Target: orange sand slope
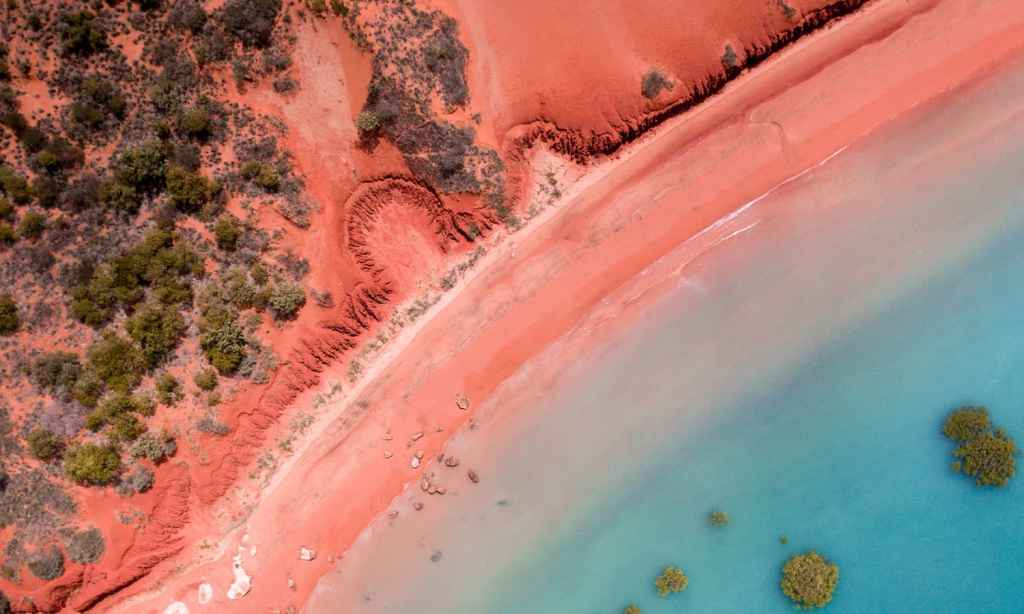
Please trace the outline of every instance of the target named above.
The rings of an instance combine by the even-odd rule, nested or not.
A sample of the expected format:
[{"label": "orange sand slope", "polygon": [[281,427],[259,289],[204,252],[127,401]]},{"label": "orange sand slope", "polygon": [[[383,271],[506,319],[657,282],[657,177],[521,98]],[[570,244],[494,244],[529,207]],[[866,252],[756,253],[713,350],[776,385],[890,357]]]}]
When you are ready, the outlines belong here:
[{"label": "orange sand slope", "polygon": [[[526,166],[516,187],[523,212],[537,206],[537,216],[519,233],[493,238],[468,274],[440,297],[430,313],[397,333],[357,385],[321,402],[316,384],[344,379],[340,361],[323,359],[312,372],[308,390],[286,395],[291,408],[321,408],[319,417],[245,517],[236,498],[203,497],[212,503],[187,531],[196,546],[162,563],[130,592],[99,602],[98,608],[118,612],[165,612],[176,601],[184,611],[253,612],[301,606],[322,576],[376,514],[427,468],[452,432],[471,420],[473,408],[519,367],[567,331],[617,289],[721,217],[914,106],[997,68],[1001,60],[1024,52],[1024,6],[1011,0],[878,0],[849,19],[807,37],[728,85],[722,94],[675,118],[613,159],[600,159],[584,170],[536,148],[515,153]],[[517,44],[504,49],[501,36],[490,37],[498,16],[470,14],[475,3],[464,3],[467,34],[473,41],[471,87],[495,114],[494,138],[506,146],[520,137],[518,122],[547,116],[530,111],[514,116],[491,101],[523,101],[523,70],[499,65],[515,56]],[[562,61],[555,51],[544,60],[563,67],[544,75],[566,77],[565,93],[616,80]],[[455,208],[409,186],[397,203],[455,225]],[[330,209],[314,225],[381,210],[373,184],[360,186],[360,206]],[[581,114],[564,105],[566,126],[599,134],[606,129],[589,114],[617,107],[587,104]],[[295,136],[299,163],[311,171],[327,167],[313,148],[323,135]],[[449,252],[442,223],[441,241],[415,243],[423,259]],[[701,83],[700,72],[680,76],[683,68],[651,62],[682,83]],[[542,129],[556,149],[576,155],[566,144],[582,142],[576,137],[559,140],[557,127]],[[413,261],[404,280],[412,280],[431,267]],[[236,589],[251,583],[245,596],[230,600],[227,593],[233,582]],[[346,232],[349,244],[372,238],[372,229],[362,234]],[[240,519],[227,533],[216,532],[226,516]],[[633,105],[643,67],[633,66]],[[342,193],[323,178],[321,196]],[[314,560],[299,560],[302,546],[317,550]],[[240,461],[225,477],[237,480],[246,464]],[[471,401],[465,412],[455,402],[461,393]],[[426,505],[454,504],[443,497],[426,500]],[[677,23],[665,23],[655,31],[675,32]],[[388,188],[404,189],[402,182],[386,178]],[[315,240],[330,261],[326,239]],[[412,459],[420,452],[425,461],[414,469]],[[586,14],[607,24],[608,15]],[[481,53],[481,40],[488,40],[489,53]]]}]

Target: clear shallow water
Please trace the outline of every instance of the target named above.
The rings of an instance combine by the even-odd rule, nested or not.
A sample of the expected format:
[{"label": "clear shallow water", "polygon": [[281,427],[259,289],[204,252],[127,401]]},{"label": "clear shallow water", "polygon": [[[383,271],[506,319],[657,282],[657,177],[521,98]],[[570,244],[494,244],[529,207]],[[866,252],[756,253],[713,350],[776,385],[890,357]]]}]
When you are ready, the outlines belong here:
[{"label": "clear shallow water", "polygon": [[[616,613],[633,601],[645,612],[792,612],[778,588],[780,566],[792,553],[815,548],[841,565],[840,586],[829,612],[1019,612],[1024,574],[1024,477],[1002,490],[981,490],[948,470],[950,445],[938,432],[944,413],[962,403],[985,403],[998,423],[1024,443],[1024,195],[1024,125],[1005,109],[1024,100],[1024,70],[1012,76],[964,94],[856,147],[780,190],[748,213],[750,231],[719,247],[684,272],[677,291],[646,323],[576,373],[526,418],[495,418],[495,435],[465,434],[452,443],[452,450],[486,476],[478,487],[458,489],[406,522],[408,500],[395,503],[403,515],[398,522],[375,524],[323,585],[336,595],[313,602],[310,612]],[[667,563],[683,566],[691,580],[687,592],[660,601],[652,579]],[[553,362],[528,366],[491,405],[528,400],[531,374],[562,365],[555,350]],[[720,531],[707,526],[706,514],[715,507],[729,512],[732,523]]]}]

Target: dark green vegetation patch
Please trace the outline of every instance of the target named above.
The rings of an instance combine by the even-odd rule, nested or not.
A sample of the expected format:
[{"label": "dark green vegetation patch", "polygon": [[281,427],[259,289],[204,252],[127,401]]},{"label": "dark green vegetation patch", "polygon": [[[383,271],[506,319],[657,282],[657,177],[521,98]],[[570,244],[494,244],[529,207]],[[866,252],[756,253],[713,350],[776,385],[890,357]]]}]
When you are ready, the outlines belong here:
[{"label": "dark green vegetation patch", "polygon": [[1017,452],[1013,439],[1001,429],[992,425],[986,407],[965,406],[952,412],[945,421],[942,429],[945,436],[958,444],[952,453],[954,460],[951,465],[953,470],[973,478],[978,486],[990,486],[1001,487],[1006,486],[1015,473],[1015,459]]},{"label": "dark green vegetation patch", "polygon": [[830,603],[839,580],[839,567],[813,550],[805,553],[792,556],[783,566],[780,585],[783,593],[801,609],[822,608]]}]

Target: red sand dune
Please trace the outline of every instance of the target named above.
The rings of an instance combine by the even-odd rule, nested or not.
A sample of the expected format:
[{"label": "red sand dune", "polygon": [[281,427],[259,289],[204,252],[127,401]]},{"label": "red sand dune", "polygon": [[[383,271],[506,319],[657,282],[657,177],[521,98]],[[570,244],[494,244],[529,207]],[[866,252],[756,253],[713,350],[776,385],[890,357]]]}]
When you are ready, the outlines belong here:
[{"label": "red sand dune", "polygon": [[[1011,0],[876,0],[851,17],[807,36],[739,77],[721,65],[728,44],[743,64],[832,15],[860,3],[791,2],[791,17],[778,0],[681,5],[677,3],[590,3],[550,2],[484,3],[450,0],[441,7],[456,19],[470,52],[470,85],[483,139],[499,147],[511,168],[509,190],[524,214],[545,182],[544,171],[579,179],[525,229],[506,236],[484,212],[462,198],[439,197],[406,178],[400,155],[384,143],[372,157],[354,148],[352,119],[365,95],[366,59],[353,48],[336,22],[300,24],[296,54],[303,89],[284,101],[257,89],[244,95],[247,102],[291,125],[288,142],[320,208],[308,233],[287,232],[283,242],[311,260],[310,285],[332,290],[336,307],[307,311],[293,329],[268,333],[278,354],[288,359],[269,386],[243,390],[233,401],[235,435],[225,440],[203,439],[209,461],[165,470],[151,499],[155,517],[116,560],[90,569],[88,577],[68,573],[71,608],[133,613],[160,612],[177,600],[193,611],[248,612],[301,607],[316,583],[376,515],[425,469],[409,466],[414,451],[432,459],[473,413],[455,407],[458,393],[477,402],[626,282],[724,215],[901,113],[997,67],[1004,58],[1024,52],[1024,6]],[[429,314],[397,332],[387,323],[399,306],[421,295],[429,281],[469,256],[478,240],[470,226],[484,230],[488,252]],[[250,478],[262,449],[288,433],[288,420],[301,412],[316,413],[316,420],[265,487]],[[356,353],[381,332],[392,338],[355,387],[347,377]],[[676,84],[651,100],[640,95],[640,77],[654,67]],[[236,554],[253,584],[238,601],[225,598]],[[326,404],[314,400],[335,382],[345,382]],[[212,586],[212,602],[198,605],[199,585]],[[59,588],[47,588],[36,602],[60,599]],[[315,561],[298,560],[303,545],[318,551]],[[717,96],[703,101],[704,95],[721,88],[727,75],[737,77]],[[563,156],[546,155],[544,144]]]}]

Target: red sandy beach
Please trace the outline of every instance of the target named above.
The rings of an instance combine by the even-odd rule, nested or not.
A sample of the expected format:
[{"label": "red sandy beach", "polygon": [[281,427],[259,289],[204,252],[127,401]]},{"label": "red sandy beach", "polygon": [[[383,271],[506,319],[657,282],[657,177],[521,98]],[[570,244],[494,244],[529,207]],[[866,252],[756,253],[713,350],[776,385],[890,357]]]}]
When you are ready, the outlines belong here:
[{"label": "red sandy beach", "polygon": [[[701,232],[749,202],[909,110],[957,86],[997,71],[1003,61],[1024,54],[1024,5],[1008,0],[877,0],[858,13],[799,41],[728,85],[722,93],[666,123],[613,157],[581,169],[537,149],[534,174],[523,182],[521,199],[528,201],[548,170],[566,179],[561,198],[518,232],[497,239],[466,277],[386,347],[357,385],[331,398],[328,407],[266,487],[250,515],[229,533],[203,535],[202,522],[188,529],[193,546],[156,567],[149,577],[97,609],[116,612],[164,612],[177,601],[178,611],[267,612],[302,607],[318,581],[379,513],[430,465],[410,466],[415,454],[434,459],[452,434],[469,422],[475,408],[518,369],[599,309],[605,323],[587,342],[598,345],[615,330],[642,316],[657,290],[620,304],[609,299],[666,255],[675,252],[683,263],[730,229]],[[239,599],[227,599],[235,559],[252,585]],[[496,141],[515,139],[517,117],[496,121]],[[323,387],[345,379],[347,364],[336,364],[322,374]],[[208,516],[234,516],[228,502],[218,502]],[[295,406],[313,405],[316,390],[296,398]],[[311,562],[298,558],[303,546],[317,551]],[[470,399],[466,412],[455,404],[458,394]],[[469,23],[475,41],[481,28]],[[475,66],[478,81],[488,71]],[[657,289],[657,278],[643,281]]]}]

